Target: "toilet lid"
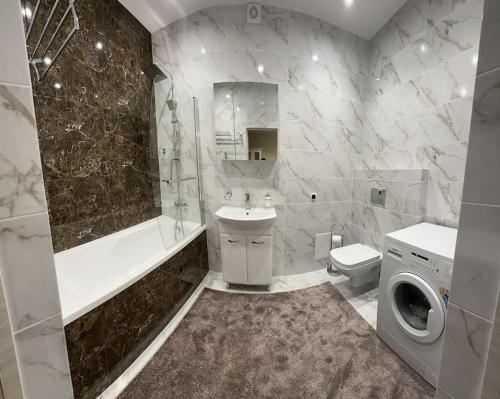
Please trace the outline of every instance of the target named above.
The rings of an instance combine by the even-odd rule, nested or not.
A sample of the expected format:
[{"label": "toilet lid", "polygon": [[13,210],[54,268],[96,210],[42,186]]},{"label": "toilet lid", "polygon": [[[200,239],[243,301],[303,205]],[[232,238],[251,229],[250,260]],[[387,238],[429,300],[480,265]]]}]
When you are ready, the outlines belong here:
[{"label": "toilet lid", "polygon": [[331,255],[334,261],[342,265],[347,267],[351,267],[363,264],[379,259],[382,256],[379,252],[372,248],[362,244],[357,243],[352,245],[334,249],[331,251]]}]

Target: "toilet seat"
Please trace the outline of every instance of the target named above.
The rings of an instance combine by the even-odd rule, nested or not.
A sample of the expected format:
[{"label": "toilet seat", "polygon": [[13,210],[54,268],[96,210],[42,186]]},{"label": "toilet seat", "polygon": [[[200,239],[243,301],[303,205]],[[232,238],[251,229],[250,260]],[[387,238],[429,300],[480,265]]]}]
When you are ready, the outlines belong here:
[{"label": "toilet seat", "polygon": [[331,252],[331,257],[335,264],[348,268],[355,268],[380,259],[381,255],[379,252],[372,248],[362,244],[359,243],[351,245],[334,249]]},{"label": "toilet seat", "polygon": [[335,268],[341,273],[349,277],[353,286],[356,287],[378,278],[382,255],[374,249],[365,245],[359,243],[339,248],[333,249],[330,253],[331,260]]}]

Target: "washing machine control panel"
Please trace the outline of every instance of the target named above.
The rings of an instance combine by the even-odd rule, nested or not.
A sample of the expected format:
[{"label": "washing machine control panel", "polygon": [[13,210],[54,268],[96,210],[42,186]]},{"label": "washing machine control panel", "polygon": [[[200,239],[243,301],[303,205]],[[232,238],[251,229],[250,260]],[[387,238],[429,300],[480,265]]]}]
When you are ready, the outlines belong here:
[{"label": "washing machine control panel", "polygon": [[388,245],[385,256],[390,256],[397,259],[401,262],[405,263],[408,267],[424,275],[431,276],[438,279],[442,279],[446,281],[451,281],[451,277],[452,265],[449,263],[431,256],[414,248],[394,245]]}]

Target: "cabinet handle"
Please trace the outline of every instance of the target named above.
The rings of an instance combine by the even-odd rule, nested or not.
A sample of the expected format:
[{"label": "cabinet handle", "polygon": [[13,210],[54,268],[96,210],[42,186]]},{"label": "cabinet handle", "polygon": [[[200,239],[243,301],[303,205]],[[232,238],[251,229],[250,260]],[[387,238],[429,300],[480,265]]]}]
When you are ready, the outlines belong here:
[{"label": "cabinet handle", "polygon": [[228,242],[233,243],[238,243],[238,240],[232,240],[228,239]]},{"label": "cabinet handle", "polygon": [[264,241],[252,241],[252,244],[260,244],[258,245],[263,244],[264,244]]}]

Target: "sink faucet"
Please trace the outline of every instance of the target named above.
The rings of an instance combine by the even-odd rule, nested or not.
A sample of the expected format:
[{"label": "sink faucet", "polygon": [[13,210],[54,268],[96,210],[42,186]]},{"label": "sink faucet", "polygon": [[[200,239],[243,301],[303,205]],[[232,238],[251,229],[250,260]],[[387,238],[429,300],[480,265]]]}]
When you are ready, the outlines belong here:
[{"label": "sink faucet", "polygon": [[250,194],[251,193],[247,192],[245,194],[245,209],[249,210],[251,209],[250,200]]}]

